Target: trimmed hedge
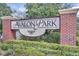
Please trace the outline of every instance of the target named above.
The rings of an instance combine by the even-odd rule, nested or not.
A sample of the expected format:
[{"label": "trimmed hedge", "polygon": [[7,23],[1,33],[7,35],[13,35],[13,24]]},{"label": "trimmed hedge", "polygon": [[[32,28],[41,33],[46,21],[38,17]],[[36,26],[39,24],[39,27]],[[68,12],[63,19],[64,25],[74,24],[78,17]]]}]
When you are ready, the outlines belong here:
[{"label": "trimmed hedge", "polygon": [[78,46],[72,47],[74,46],[62,46],[58,44],[43,42],[31,41],[19,40],[15,40],[13,41],[8,41],[1,43],[0,44],[0,55],[11,55],[22,56],[20,55],[25,56],[79,56],[79,47]]}]

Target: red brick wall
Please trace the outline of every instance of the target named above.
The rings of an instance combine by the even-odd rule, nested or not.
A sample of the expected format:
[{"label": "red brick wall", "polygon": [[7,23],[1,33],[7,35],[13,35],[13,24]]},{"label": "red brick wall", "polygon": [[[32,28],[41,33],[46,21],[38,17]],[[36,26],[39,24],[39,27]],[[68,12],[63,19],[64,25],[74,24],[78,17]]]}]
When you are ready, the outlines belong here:
[{"label": "red brick wall", "polygon": [[3,20],[3,39],[7,40],[10,39],[15,39],[16,35],[15,34],[16,31],[11,30],[11,26],[10,21],[12,19],[6,19],[8,18],[4,19]]},{"label": "red brick wall", "polygon": [[63,45],[74,45],[75,47],[76,43],[76,13],[70,13],[66,14],[61,14],[60,17],[61,22],[60,23],[60,31],[61,32],[60,35],[61,33],[60,37],[61,35],[60,39],[60,43]]}]

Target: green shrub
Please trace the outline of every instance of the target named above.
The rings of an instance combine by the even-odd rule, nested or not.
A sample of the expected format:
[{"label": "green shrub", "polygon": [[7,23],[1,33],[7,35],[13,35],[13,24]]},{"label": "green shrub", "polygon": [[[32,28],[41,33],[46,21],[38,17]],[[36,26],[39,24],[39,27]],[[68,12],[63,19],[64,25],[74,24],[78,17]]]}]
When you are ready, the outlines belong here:
[{"label": "green shrub", "polygon": [[77,36],[79,36],[79,29],[77,32]]},{"label": "green shrub", "polygon": [[15,55],[18,56],[23,55],[21,56],[26,55],[27,55],[26,51],[24,49],[20,49],[18,48],[16,49],[15,50]]},{"label": "green shrub", "polygon": [[52,32],[50,35],[49,33],[44,35],[43,36],[41,39],[46,42],[53,43],[59,43],[60,35],[60,33],[58,32]]},{"label": "green shrub", "polygon": [[68,52],[64,52],[63,55],[64,56],[79,56],[79,53]]},{"label": "green shrub", "polygon": [[76,45],[79,46],[79,37],[77,37]]},{"label": "green shrub", "polygon": [[5,56],[13,55],[13,50],[12,49],[4,50],[0,49],[0,55]]},{"label": "green shrub", "polygon": [[2,33],[2,24],[0,24],[0,33]]},{"label": "green shrub", "polygon": [[24,55],[31,56],[41,56],[45,55],[45,54],[36,49],[32,47],[31,48],[23,49],[18,49],[20,48],[15,49],[15,55],[21,55],[24,56],[22,55],[26,56]]},{"label": "green shrub", "polygon": [[12,49],[13,48],[12,44],[10,45],[11,44],[2,43],[1,45],[0,43],[0,47],[3,51],[4,50]]},{"label": "green shrub", "polygon": [[3,51],[4,50],[0,49],[0,55],[3,55]]},{"label": "green shrub", "polygon": [[13,51],[14,53],[13,49],[8,49],[7,51],[3,51],[6,53],[2,55],[7,56],[13,55]]},{"label": "green shrub", "polygon": [[[37,48],[38,47],[45,48],[54,49],[55,50],[60,49],[60,45],[58,44],[56,44],[44,42],[31,41],[18,40],[16,40],[11,42],[7,42],[5,43],[12,44],[13,44],[14,47],[18,47],[18,48],[21,47],[19,48],[24,47],[33,47]],[[18,45],[19,45],[20,46],[18,46]]]},{"label": "green shrub", "polygon": [[51,56],[54,55],[52,56],[56,55],[60,55],[59,56],[61,55],[61,51],[60,50],[56,50],[46,49],[40,49],[41,52],[45,53],[45,55],[49,56],[47,55]]},{"label": "green shrub", "polygon": [[59,43],[60,35],[60,33],[58,32],[52,32],[50,35],[50,33],[42,35],[43,36],[37,37],[27,37],[22,35],[21,38],[21,40],[25,40],[34,41],[43,41],[51,43]]},{"label": "green shrub", "polygon": [[[15,55],[20,56],[21,55],[26,56],[24,55],[29,56],[46,56],[50,55],[51,56],[56,56],[54,55],[58,56],[62,56],[60,55],[65,56],[78,56],[79,54],[79,46],[74,46],[76,47],[72,46],[62,46],[58,44],[43,42],[32,41],[18,40],[12,40],[14,41],[9,41],[1,43],[0,44],[0,49],[4,52],[6,53],[1,55]],[[1,54],[1,53],[0,52],[0,54]]]}]

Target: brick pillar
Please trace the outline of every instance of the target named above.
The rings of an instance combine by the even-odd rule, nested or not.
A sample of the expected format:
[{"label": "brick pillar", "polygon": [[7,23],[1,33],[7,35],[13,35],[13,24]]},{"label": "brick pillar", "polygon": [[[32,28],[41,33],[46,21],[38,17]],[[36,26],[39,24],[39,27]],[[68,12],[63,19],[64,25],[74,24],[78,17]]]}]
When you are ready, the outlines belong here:
[{"label": "brick pillar", "polygon": [[10,22],[12,18],[13,17],[7,16],[2,18],[4,19],[2,20],[3,24],[3,39],[6,40],[10,40],[15,39],[16,35],[16,32],[13,30],[11,30],[11,23]]},{"label": "brick pillar", "polygon": [[77,25],[76,20],[76,14],[78,10],[79,9],[63,9],[65,10],[61,10],[59,11],[60,15],[60,41],[61,45],[67,45],[76,46],[76,23]]}]

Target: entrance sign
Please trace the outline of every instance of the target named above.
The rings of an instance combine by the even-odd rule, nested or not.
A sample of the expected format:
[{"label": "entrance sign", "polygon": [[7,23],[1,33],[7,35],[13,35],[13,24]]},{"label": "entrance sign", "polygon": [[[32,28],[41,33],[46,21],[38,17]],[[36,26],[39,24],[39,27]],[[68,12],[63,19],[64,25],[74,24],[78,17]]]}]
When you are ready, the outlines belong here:
[{"label": "entrance sign", "polygon": [[15,20],[11,21],[11,29],[26,29],[31,28],[29,29],[34,28],[38,28],[51,29],[59,29],[59,17],[55,17],[57,18],[49,18],[37,19],[25,20]]},{"label": "entrance sign", "polygon": [[43,34],[44,34],[46,29],[59,29],[60,31],[60,44],[63,45],[67,45],[76,46],[76,15],[79,9],[79,8],[74,8],[72,9],[67,9],[59,10],[59,17],[47,18],[35,19],[21,20],[17,20],[14,18],[10,16],[7,16],[3,17],[2,23],[3,25],[3,39],[5,40],[9,40],[16,39],[16,32],[17,30],[21,32],[20,33],[26,36],[34,37],[39,36]]},{"label": "entrance sign", "polygon": [[59,29],[59,17],[54,17],[56,18],[46,18],[38,19],[24,20],[15,20],[11,21],[11,29],[19,29],[20,33],[27,36],[39,36],[43,34],[44,34],[46,29]]}]

